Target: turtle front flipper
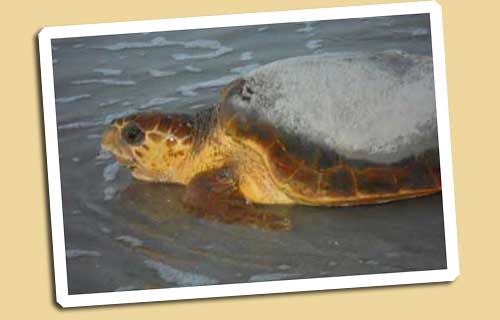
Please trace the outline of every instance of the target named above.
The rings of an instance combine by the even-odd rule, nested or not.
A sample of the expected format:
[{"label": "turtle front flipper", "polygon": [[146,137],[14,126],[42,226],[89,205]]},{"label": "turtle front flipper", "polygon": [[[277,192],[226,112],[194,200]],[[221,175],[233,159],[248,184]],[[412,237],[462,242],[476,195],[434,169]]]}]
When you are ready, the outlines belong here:
[{"label": "turtle front flipper", "polygon": [[268,212],[263,212],[258,208],[247,202],[239,191],[233,172],[230,168],[221,168],[219,169],[203,172],[195,176],[188,184],[182,200],[184,204],[193,212],[200,217],[219,222],[230,224],[239,224],[252,226],[260,229],[271,230],[289,230],[291,227],[291,221],[285,216]]}]

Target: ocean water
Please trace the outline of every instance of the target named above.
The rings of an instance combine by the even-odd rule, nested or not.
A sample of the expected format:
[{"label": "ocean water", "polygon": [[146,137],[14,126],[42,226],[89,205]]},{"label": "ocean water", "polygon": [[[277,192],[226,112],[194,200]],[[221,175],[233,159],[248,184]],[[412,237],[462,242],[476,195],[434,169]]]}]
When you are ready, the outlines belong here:
[{"label": "ocean water", "polygon": [[61,39],[52,42],[65,236],[69,292],[73,294],[277,280],[439,269],[446,268],[442,205],[441,195],[381,205],[346,208],[270,207],[271,211],[288,216],[294,227],[289,231],[267,231],[239,225],[230,225],[197,218],[185,210],[179,201],[182,187],[136,181],[108,155],[99,151],[100,137],[106,125],[117,117],[140,111],[153,110],[195,112],[216,103],[220,87],[262,65],[284,58],[333,52],[378,52],[386,50],[402,50],[411,54],[432,56],[428,15],[406,16],[283,24]]}]

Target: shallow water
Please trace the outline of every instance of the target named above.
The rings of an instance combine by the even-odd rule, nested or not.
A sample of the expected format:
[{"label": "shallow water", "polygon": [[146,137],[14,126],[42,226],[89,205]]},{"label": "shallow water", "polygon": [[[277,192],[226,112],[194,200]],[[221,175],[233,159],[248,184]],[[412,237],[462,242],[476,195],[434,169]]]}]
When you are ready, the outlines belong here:
[{"label": "shallow water", "polygon": [[113,118],[140,110],[175,110],[191,112],[207,107],[216,101],[220,87],[253,68],[282,58],[327,52],[400,50],[421,55],[431,55],[430,30],[427,15],[404,16],[272,25],[64,39],[53,41],[54,70],[69,290],[69,294],[275,280],[435,269],[446,268],[442,206],[441,195],[382,205],[346,208],[270,207],[271,211],[288,216],[293,224],[292,231],[271,232],[238,225],[230,225],[199,219],[185,211],[178,200],[183,188],[164,184],[150,184],[133,180],[127,171],[118,167],[110,157],[99,152],[99,139],[104,128]]}]

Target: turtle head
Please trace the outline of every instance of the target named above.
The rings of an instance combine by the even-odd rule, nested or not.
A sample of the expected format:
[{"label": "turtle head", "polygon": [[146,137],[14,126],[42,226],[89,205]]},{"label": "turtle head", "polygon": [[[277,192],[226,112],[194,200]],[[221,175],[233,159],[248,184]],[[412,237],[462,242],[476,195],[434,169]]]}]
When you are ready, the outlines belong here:
[{"label": "turtle head", "polygon": [[101,148],[105,151],[111,152],[120,164],[130,169],[134,177],[141,180],[160,182],[184,183],[183,173],[188,169],[194,138],[193,120],[189,116],[178,114],[146,113],[140,113],[114,120],[104,132],[101,141]]}]

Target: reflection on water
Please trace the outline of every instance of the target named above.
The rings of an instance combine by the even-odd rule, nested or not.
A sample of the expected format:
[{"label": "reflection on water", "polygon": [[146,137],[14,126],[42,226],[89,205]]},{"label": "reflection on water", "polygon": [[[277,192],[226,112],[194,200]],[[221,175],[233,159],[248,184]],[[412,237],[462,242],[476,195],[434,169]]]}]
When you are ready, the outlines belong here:
[{"label": "reflection on water", "polygon": [[[283,229],[275,228],[270,228],[266,225],[251,223],[250,224],[242,217],[210,215],[200,216],[180,202],[184,192],[184,187],[175,185],[149,183],[133,180],[129,186],[118,195],[117,200],[118,203],[117,210],[123,210],[132,209],[141,213],[148,219],[158,224],[163,224],[173,226],[180,222],[195,218],[199,218],[217,223],[234,224],[238,224],[261,229],[266,229],[278,231]],[[287,213],[293,208],[286,206],[254,206],[255,209],[264,216],[261,220],[269,219],[273,216],[278,216],[287,221],[289,220]],[[173,231],[171,230],[164,230],[167,232]]]},{"label": "reflection on water", "polygon": [[99,139],[106,123],[118,116],[144,110],[176,110],[191,112],[207,107],[216,101],[220,87],[249,70],[277,59],[323,52],[400,50],[431,56],[430,31],[428,17],[423,15],[242,27],[53,40],[54,71],[69,289],[70,294],[232,283],[446,268],[441,195],[382,205],[346,208],[324,208],[271,206],[259,209],[290,219],[292,230],[276,232],[235,224],[228,224],[195,216],[180,203],[183,187],[161,184],[152,184],[132,180],[128,172],[118,167],[111,158],[99,152]]}]

